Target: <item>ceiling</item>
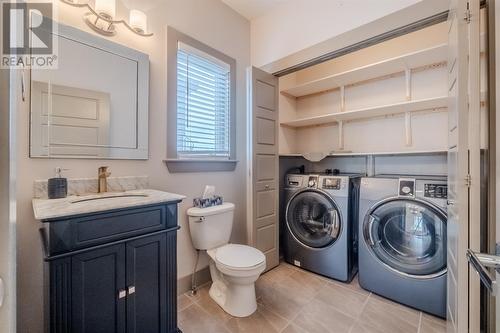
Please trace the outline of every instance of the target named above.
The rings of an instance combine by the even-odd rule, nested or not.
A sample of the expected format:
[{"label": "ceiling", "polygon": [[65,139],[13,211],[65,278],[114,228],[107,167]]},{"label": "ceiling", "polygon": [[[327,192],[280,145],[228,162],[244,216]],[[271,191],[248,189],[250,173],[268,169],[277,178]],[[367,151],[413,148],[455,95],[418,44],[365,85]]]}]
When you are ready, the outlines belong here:
[{"label": "ceiling", "polygon": [[[272,9],[277,5],[292,2],[297,0],[220,0],[224,3],[249,20],[251,20],[264,14]],[[167,1],[164,0],[120,0],[127,8],[136,8],[146,12],[162,5]]]},{"label": "ceiling", "polygon": [[166,2],[164,0],[122,0],[121,1],[126,8],[131,9],[138,9],[142,11],[147,12],[155,8],[159,7]]},{"label": "ceiling", "polygon": [[250,20],[251,20],[264,14],[276,6],[280,4],[289,3],[295,0],[220,0],[223,2],[241,15]]}]

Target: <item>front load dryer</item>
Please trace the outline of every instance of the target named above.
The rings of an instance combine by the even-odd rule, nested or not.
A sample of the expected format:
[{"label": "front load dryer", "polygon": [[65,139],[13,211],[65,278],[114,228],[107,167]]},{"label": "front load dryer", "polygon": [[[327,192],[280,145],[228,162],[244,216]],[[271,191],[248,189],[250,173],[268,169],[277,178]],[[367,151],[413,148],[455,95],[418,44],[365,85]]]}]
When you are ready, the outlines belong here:
[{"label": "front load dryer", "polygon": [[359,283],[365,289],[395,301],[440,317],[446,317],[446,278],[447,268],[446,245],[447,215],[446,211],[447,191],[447,177],[421,176],[379,176],[361,179],[359,225]]},{"label": "front load dryer", "polygon": [[284,255],[286,262],[318,274],[345,282],[351,281],[357,270],[357,258],[356,247],[357,233],[356,224],[357,218],[360,175],[287,174],[285,188],[286,203],[285,214]]}]

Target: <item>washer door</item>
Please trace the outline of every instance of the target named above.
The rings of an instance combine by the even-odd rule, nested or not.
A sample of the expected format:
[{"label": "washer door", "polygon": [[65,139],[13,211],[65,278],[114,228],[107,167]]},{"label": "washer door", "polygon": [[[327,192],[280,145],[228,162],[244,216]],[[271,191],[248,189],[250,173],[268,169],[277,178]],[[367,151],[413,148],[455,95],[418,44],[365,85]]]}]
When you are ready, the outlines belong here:
[{"label": "washer door", "polygon": [[446,270],[446,214],[439,209],[423,201],[408,199],[393,199],[376,206],[367,217],[364,222],[364,236],[367,244],[375,256],[389,268],[402,274],[422,278],[429,278],[443,274]]},{"label": "washer door", "polygon": [[290,200],[287,206],[286,213],[286,222],[289,230],[296,239],[305,246],[316,248],[321,248],[329,246],[337,240],[340,234],[341,226],[340,216],[337,206],[331,197],[327,194],[321,191],[314,189],[306,189],[295,194]]}]

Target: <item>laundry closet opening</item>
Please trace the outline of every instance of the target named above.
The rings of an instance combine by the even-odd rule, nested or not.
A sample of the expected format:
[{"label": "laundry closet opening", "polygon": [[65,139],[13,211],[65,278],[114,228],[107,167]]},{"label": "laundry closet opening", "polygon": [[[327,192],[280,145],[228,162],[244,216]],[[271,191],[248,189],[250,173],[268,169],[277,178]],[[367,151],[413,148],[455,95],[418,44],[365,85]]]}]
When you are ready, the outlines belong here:
[{"label": "laundry closet opening", "polygon": [[447,101],[447,55],[448,29],[446,21],[424,28],[292,73],[279,78],[279,102],[280,206],[280,234],[286,229],[286,187],[285,178],[288,173],[298,173],[296,168],[304,166],[305,173],[353,173],[369,176],[387,174],[447,176],[448,124]]},{"label": "laundry closet opening", "polygon": [[[348,283],[357,276],[362,287],[399,303],[442,318],[447,317],[447,219],[449,128],[449,23],[440,19],[419,29],[302,69],[281,70],[277,72],[278,124],[276,138],[278,145],[279,219],[279,258],[290,264],[333,279]],[[481,74],[480,142],[483,155],[487,148],[488,134],[486,35],[485,11],[481,8]],[[255,196],[253,208],[259,210],[258,194],[274,190],[267,187]],[[373,272],[373,279],[362,275],[362,269]],[[254,168],[258,174],[258,158]]]}]

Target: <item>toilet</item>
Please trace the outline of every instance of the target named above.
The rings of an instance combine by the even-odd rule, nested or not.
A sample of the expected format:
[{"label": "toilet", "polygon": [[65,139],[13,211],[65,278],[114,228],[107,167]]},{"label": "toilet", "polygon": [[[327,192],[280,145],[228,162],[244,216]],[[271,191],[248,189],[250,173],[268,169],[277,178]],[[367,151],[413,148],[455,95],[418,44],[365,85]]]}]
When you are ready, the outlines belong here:
[{"label": "toilet", "polygon": [[255,283],[266,267],[266,259],[264,254],[259,250],[250,246],[237,244],[229,244],[232,229],[234,213],[234,204],[230,203],[205,208],[191,207],[187,212],[191,236],[194,247],[199,250],[206,250],[210,260],[209,267],[212,280],[212,284],[209,293],[211,298],[226,312],[235,317],[247,317],[254,313],[257,308],[255,289]]}]

